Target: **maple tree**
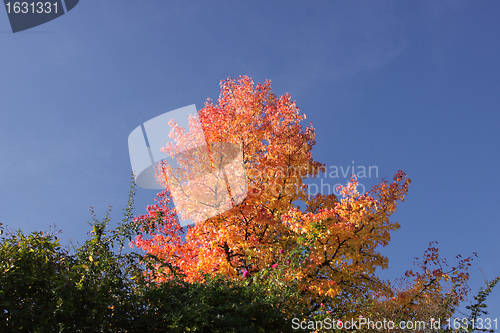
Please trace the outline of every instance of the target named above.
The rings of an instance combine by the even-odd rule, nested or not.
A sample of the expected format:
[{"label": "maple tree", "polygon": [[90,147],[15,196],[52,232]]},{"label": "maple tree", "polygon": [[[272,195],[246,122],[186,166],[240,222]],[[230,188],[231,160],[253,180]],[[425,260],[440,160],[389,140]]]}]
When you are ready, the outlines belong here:
[{"label": "maple tree", "polygon": [[[391,308],[394,313],[412,316],[416,309],[423,309],[433,300],[444,300],[446,282],[463,287],[452,298],[455,303],[466,295],[467,267],[471,258],[461,259],[456,267],[445,270],[435,248],[430,248],[421,265],[422,273],[406,272],[405,286],[399,290],[376,276],[376,268],[388,268],[388,259],[377,250],[389,243],[391,232],[399,228],[399,224],[389,220],[399,202],[403,201],[411,181],[404,172],[398,170],[391,182],[384,180],[362,196],[357,190],[357,179],[353,176],[348,184],[340,189],[338,198],[332,194],[309,195],[304,180],[324,170],[324,165],[313,159],[312,150],[315,143],[315,133],[313,125],[301,126],[307,115],[301,113],[289,93],[279,97],[272,93],[270,81],[255,85],[249,77],[221,80],[221,92],[216,105],[209,99],[199,113],[199,119],[190,119],[189,132],[171,121],[171,135],[177,143],[168,143],[163,150],[178,159],[179,168],[174,169],[167,163],[158,164],[157,177],[165,186],[165,190],[158,194],[157,203],[148,207],[148,213],[137,217],[135,221],[140,227],[140,233],[131,244],[169,263],[184,274],[187,281],[202,281],[204,274],[222,274],[230,279],[260,278],[264,273],[279,267],[282,281],[298,281],[303,303],[309,304],[311,313],[322,307],[340,318],[348,319],[368,309],[366,304],[373,304],[370,309]],[[187,228],[184,238],[177,213],[198,214],[199,222]],[[204,204],[208,207],[225,208],[217,215],[204,220],[199,208]],[[177,205],[187,207],[182,213],[171,205],[173,191],[185,194]],[[244,174],[240,173],[241,165],[230,163],[239,153],[242,159]],[[243,176],[247,189],[233,188],[227,184],[240,184]],[[210,200],[201,193],[208,189],[213,194]],[[189,179],[189,188],[183,187],[182,179]],[[207,181],[206,174],[218,175]],[[219,149],[224,145],[231,145],[229,150]],[[230,181],[234,177],[240,181]]]}]

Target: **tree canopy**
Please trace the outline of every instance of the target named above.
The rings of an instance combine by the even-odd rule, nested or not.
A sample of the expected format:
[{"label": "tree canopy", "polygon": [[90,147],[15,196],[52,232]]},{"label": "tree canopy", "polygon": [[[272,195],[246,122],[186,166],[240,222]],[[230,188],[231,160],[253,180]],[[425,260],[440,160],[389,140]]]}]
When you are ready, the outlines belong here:
[{"label": "tree canopy", "polygon": [[[312,150],[315,143],[315,132],[312,123],[301,125],[306,118],[288,93],[279,97],[272,93],[270,81],[255,85],[249,77],[243,77],[221,81],[221,90],[217,105],[209,99],[199,113],[201,128],[191,121],[188,129],[181,128],[175,123],[171,123],[171,135],[177,143],[166,144],[164,151],[177,158],[179,165],[192,165],[192,155],[178,154],[190,139],[190,133],[204,133],[210,156],[209,172],[232,174],[234,167],[220,163],[218,151],[212,148],[224,143],[234,144],[241,151],[248,188],[248,195],[225,212],[197,223],[187,229],[184,240],[176,209],[171,204],[171,189],[179,185],[172,183],[170,175],[176,172],[167,162],[157,168],[157,177],[165,186],[165,190],[158,195],[157,204],[148,206],[148,213],[137,217],[135,221],[141,226],[140,232],[132,244],[167,261],[184,273],[187,281],[202,281],[204,274],[221,274],[230,279],[244,279],[278,266],[282,267],[283,281],[297,281],[302,301],[307,304],[311,312],[319,309],[321,304],[332,313],[341,318],[349,319],[358,315],[370,303],[373,309],[390,309],[399,315],[411,316],[418,312],[424,313],[432,302],[445,302],[453,286],[462,286],[452,292],[454,305],[467,293],[468,268],[471,258],[460,259],[455,267],[447,268],[445,261],[439,258],[438,249],[431,244],[422,261],[419,272],[407,271],[402,278],[398,287],[377,277],[376,270],[388,268],[388,260],[378,250],[389,243],[391,233],[401,226],[390,219],[398,204],[404,200],[411,181],[403,171],[398,171],[391,181],[384,180],[362,196],[357,190],[357,180],[354,175],[347,185],[339,189],[341,195],[325,194],[309,195],[304,180],[308,177],[314,177],[326,167],[313,159]],[[192,200],[198,205],[205,204],[199,196],[186,195],[185,200]],[[213,182],[207,187],[214,193],[222,182]],[[449,316],[453,310],[450,305],[442,316]],[[195,183],[196,193],[204,190]],[[179,175],[187,177],[185,168]],[[208,172],[202,169],[197,175]]]}]

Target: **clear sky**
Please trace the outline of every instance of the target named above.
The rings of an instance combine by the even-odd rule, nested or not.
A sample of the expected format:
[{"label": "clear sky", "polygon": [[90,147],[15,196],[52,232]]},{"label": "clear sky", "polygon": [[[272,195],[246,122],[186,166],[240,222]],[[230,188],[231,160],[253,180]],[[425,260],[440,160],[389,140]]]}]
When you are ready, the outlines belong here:
[{"label": "clear sky", "polygon": [[[316,128],[317,142],[312,156],[329,167],[376,166],[379,174],[359,181],[368,188],[401,169],[413,180],[406,200],[392,217],[402,225],[399,231],[393,233],[391,244],[381,251],[390,258],[390,269],[382,273],[385,278],[395,278],[412,267],[413,257],[421,256],[430,241],[438,240],[441,253],[453,264],[455,255],[479,254],[470,271],[473,294],[484,284],[479,267],[490,280],[500,275],[499,177],[500,73],[500,2],[491,0],[480,1],[200,1],[178,2],[157,0],[141,1],[81,1],[72,11],[54,21],[13,35],[5,10],[0,12],[0,223],[27,232],[46,229],[54,223],[63,231],[62,242],[85,242],[91,205],[101,219],[109,204],[113,206],[112,219],[118,220],[127,203],[131,169],[127,141],[129,133],[143,122],[168,111],[195,103],[199,110],[207,98],[218,99],[220,80],[246,74],[258,82],[271,79],[275,94],[289,93]],[[138,189],[135,214],[144,214],[147,205],[152,203],[156,190]],[[491,318],[500,317],[500,290],[495,291],[488,302]],[[323,179],[333,186],[348,179],[341,174],[337,179]]]}]

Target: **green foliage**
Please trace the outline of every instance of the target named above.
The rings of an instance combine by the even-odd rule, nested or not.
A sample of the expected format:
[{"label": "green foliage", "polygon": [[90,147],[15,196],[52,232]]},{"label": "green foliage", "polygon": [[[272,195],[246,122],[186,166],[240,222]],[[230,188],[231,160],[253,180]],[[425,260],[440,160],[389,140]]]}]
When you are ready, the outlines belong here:
[{"label": "green foliage", "polygon": [[[448,327],[440,331],[441,332],[467,333],[474,332],[494,332],[494,329],[487,329],[486,323],[483,324],[483,320],[481,318],[482,315],[488,315],[488,312],[486,310],[487,306],[485,303],[486,299],[490,294],[495,286],[500,280],[500,276],[491,281],[488,281],[485,279],[486,288],[484,289],[481,287],[478,293],[474,298],[475,302],[465,308],[471,311],[469,316],[464,320],[458,321],[451,323],[451,327]],[[491,326],[494,326],[493,322]]]},{"label": "green foliage", "polygon": [[226,280],[222,277],[211,278],[207,276],[205,283],[188,283],[178,279],[162,283],[149,288],[144,295],[149,301],[146,313],[138,324],[138,328],[155,327],[162,331],[171,332],[292,332],[291,325],[285,320],[281,309],[274,304],[276,297],[265,293],[260,285],[247,286]]},{"label": "green foliage", "polygon": [[467,309],[471,310],[470,320],[473,320],[477,322],[477,320],[482,314],[486,315],[489,313],[485,310],[487,306],[485,303],[487,297],[492,291],[495,286],[500,280],[500,276],[492,281],[485,281],[486,285],[486,289],[481,288],[478,294],[474,298],[476,303],[466,307]]},{"label": "green foliage", "polygon": [[79,275],[78,268],[74,263],[73,258],[68,253],[61,249],[58,240],[53,236],[34,232],[29,235],[23,235],[20,231],[3,240],[0,245],[0,322],[11,331],[44,332],[43,328],[62,317],[71,316],[73,311],[71,299],[74,295],[71,287]]},{"label": "green foliage", "polygon": [[[120,266],[120,258],[114,255],[109,246],[109,242],[103,239],[99,231],[81,248],[73,255],[61,248],[55,236],[35,232],[27,236],[19,231],[1,241],[0,245],[0,326],[10,331],[31,332],[117,331],[113,329],[130,320],[130,313],[134,310],[132,302],[133,296],[131,285],[125,277]],[[99,225],[94,229],[99,230]]]}]

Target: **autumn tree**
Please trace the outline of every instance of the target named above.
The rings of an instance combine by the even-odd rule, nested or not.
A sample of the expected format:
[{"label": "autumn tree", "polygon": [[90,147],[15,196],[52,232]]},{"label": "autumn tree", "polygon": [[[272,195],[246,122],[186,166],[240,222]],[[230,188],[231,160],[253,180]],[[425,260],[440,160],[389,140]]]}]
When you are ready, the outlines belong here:
[{"label": "autumn tree", "polygon": [[[200,153],[185,154],[181,148],[192,141],[189,133],[203,134],[206,140],[203,166],[194,172],[198,176],[209,173],[222,175],[209,182],[195,182],[183,200],[195,200],[198,205],[213,205],[197,194],[204,185],[215,194],[221,189],[238,166],[228,166],[228,157],[215,147],[229,144],[237,148],[241,155],[248,193],[244,198],[233,198],[230,186],[225,189],[230,197],[228,210],[188,227],[184,239],[178,217],[179,211],[172,207],[172,191],[181,192],[182,179],[189,168],[175,169],[165,161],[157,166],[157,179],[165,185],[165,190],[158,194],[157,203],[148,207],[148,213],[137,217],[135,221],[141,226],[140,233],[133,242],[135,246],[163,259],[181,270],[189,281],[202,281],[204,274],[222,274],[231,279],[252,278],[279,266],[284,281],[298,281],[303,301],[309,305],[311,314],[322,306],[338,317],[347,318],[355,316],[371,302],[385,302],[398,309],[399,313],[411,315],[416,307],[425,307],[424,299],[436,299],[442,296],[445,280],[463,286],[468,277],[465,272],[468,261],[462,261],[454,268],[447,270],[437,268],[430,272],[426,267],[432,263],[440,264],[437,256],[426,257],[422,273],[407,272],[408,282],[403,291],[376,277],[376,269],[388,268],[388,260],[378,250],[389,243],[391,232],[399,229],[399,224],[389,219],[396,210],[397,203],[403,201],[411,181],[404,172],[398,170],[391,182],[384,180],[365,194],[358,194],[356,176],[340,190],[341,196],[319,194],[309,195],[304,180],[324,170],[324,165],[313,159],[312,150],[315,143],[315,132],[311,122],[305,127],[301,124],[306,118],[288,93],[279,97],[272,93],[270,80],[256,86],[250,78],[243,76],[238,78],[221,81],[221,90],[217,105],[209,99],[199,113],[200,128],[195,126],[196,121],[191,121],[189,129],[182,129],[174,122],[168,130],[177,143],[166,145],[163,150],[179,160],[178,165],[192,166],[194,162],[199,161]],[[465,293],[457,292],[458,300]],[[192,149],[200,143],[187,145]]]}]

